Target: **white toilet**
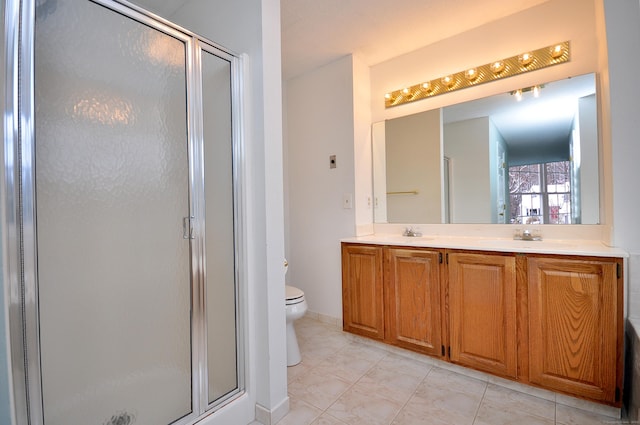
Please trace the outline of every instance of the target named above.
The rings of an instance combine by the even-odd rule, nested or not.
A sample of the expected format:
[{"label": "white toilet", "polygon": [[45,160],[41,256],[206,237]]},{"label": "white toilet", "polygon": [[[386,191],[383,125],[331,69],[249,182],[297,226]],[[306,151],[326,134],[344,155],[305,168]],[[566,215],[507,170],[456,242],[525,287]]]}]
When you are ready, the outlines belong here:
[{"label": "white toilet", "polygon": [[287,366],[293,366],[301,362],[301,356],[293,323],[296,320],[304,316],[308,308],[303,291],[293,286],[285,285],[286,293],[286,322],[287,356]]}]

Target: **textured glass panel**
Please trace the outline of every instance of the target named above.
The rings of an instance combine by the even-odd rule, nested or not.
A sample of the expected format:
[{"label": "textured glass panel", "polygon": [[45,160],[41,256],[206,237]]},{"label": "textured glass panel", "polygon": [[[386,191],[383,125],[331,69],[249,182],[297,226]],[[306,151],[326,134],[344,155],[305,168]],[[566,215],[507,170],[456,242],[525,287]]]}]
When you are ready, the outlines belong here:
[{"label": "textured glass panel", "polygon": [[168,424],[191,412],[190,285],[189,241],[182,238],[182,217],[189,214],[185,76],[185,43],[89,1],[71,0],[45,0],[38,3],[36,27],[36,181],[41,359],[45,425]]},{"label": "textured glass panel", "polygon": [[205,180],[206,230],[206,300],[208,343],[209,403],[237,388],[236,345],[236,309],[235,296],[233,194],[231,119],[230,76],[230,62],[203,51],[202,64],[203,86],[204,156]]}]

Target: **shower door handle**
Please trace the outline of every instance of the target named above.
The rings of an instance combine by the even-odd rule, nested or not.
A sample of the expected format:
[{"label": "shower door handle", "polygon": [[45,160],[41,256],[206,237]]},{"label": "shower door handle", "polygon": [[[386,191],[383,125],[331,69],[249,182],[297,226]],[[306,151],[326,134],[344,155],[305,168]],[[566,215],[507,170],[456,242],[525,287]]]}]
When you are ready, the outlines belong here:
[{"label": "shower door handle", "polygon": [[188,217],[183,217],[183,239],[195,239],[193,229],[192,220],[196,218],[193,216],[186,216]]}]

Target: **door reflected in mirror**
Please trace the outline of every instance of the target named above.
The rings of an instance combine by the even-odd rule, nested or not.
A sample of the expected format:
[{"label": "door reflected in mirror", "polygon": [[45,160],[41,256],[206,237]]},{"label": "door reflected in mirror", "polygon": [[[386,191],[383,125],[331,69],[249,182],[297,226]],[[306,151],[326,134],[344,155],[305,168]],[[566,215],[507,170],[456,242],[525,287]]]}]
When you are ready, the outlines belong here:
[{"label": "door reflected in mirror", "polygon": [[506,93],[372,124],[374,206],[375,223],[486,223],[557,224],[599,224],[599,165],[596,84],[595,73],[519,89]]}]

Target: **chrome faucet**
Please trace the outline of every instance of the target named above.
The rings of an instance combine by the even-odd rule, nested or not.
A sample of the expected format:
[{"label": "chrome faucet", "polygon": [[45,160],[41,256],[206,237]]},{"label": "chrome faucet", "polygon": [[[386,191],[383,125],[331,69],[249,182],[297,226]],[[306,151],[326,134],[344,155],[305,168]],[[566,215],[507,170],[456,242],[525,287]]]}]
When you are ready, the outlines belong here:
[{"label": "chrome faucet", "polygon": [[416,230],[413,230],[412,227],[408,227],[404,229],[403,236],[412,237],[421,237],[422,235],[422,233]]},{"label": "chrome faucet", "polygon": [[541,241],[542,239],[539,230],[536,230],[532,231],[528,229],[523,230],[521,233],[519,229],[515,229],[517,230],[514,233],[514,239],[516,240],[533,241]]}]

